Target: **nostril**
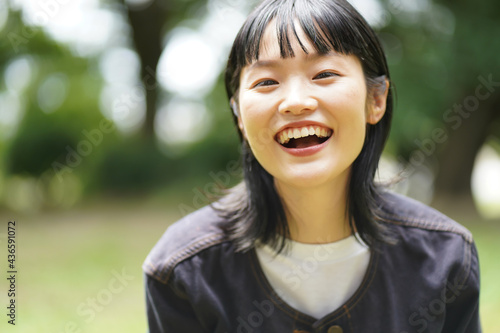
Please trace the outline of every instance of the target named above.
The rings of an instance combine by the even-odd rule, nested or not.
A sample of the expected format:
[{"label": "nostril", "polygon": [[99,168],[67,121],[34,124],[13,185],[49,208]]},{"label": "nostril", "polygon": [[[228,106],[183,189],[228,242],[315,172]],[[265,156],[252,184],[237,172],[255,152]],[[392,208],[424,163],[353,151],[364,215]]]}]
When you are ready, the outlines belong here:
[{"label": "nostril", "polygon": [[300,114],[313,112],[317,109],[318,103],[316,99],[311,97],[301,97],[293,96],[286,99],[282,101],[282,102],[279,106],[279,112],[283,114]]},{"label": "nostril", "polygon": [[280,113],[285,114],[301,114],[309,112],[313,112],[315,108],[309,107],[307,107],[303,105],[292,105],[286,107],[280,108]]}]

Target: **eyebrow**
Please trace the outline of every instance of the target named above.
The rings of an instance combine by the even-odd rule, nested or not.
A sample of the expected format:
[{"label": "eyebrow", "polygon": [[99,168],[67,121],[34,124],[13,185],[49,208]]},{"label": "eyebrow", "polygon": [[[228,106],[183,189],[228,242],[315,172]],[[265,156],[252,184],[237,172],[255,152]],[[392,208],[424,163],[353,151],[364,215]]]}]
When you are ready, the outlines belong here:
[{"label": "eyebrow", "polygon": [[[258,60],[254,62],[250,65],[248,69],[250,70],[252,69],[265,67],[272,68],[281,67],[280,62],[283,58],[278,59],[280,60]],[[333,56],[340,56],[340,54],[336,52],[332,51],[329,52],[324,54],[317,53],[317,52],[306,54],[306,61],[307,61],[311,62],[316,60],[319,58],[332,55]]]},{"label": "eyebrow", "polygon": [[249,70],[258,68],[267,67],[273,68],[274,67],[279,67],[279,60],[258,60],[254,62],[248,67]]}]

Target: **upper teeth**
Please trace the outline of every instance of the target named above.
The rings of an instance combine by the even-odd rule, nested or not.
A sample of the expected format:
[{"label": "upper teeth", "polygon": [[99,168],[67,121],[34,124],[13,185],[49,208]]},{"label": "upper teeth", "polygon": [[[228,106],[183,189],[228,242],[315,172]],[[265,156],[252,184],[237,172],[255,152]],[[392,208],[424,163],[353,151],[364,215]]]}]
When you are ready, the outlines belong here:
[{"label": "upper teeth", "polygon": [[296,139],[309,136],[311,135],[315,135],[319,137],[327,137],[331,136],[332,132],[331,130],[318,126],[305,126],[307,127],[293,128],[288,128],[278,133],[277,138],[280,144],[284,144],[288,143],[291,139],[295,138]]}]

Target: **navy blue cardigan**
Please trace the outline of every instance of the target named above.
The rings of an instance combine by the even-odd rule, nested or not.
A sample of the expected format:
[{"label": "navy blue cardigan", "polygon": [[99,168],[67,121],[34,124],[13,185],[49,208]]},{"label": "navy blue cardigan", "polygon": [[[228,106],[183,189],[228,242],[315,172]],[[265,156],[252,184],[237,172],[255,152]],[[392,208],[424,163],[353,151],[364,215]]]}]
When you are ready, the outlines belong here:
[{"label": "navy blue cardigan", "polygon": [[396,240],[395,245],[378,243],[372,247],[370,263],[360,286],[351,298],[339,308],[322,318],[313,318],[291,307],[276,294],[264,275],[254,250],[243,253],[236,253],[233,245],[227,238],[222,227],[225,222],[213,209],[207,206],[185,217],[168,228],[144,262],[147,311],[150,333],[255,333],[259,332],[272,333],[314,332],[323,333],[394,333],[433,332],[468,333],[481,332],[479,317],[479,271],[477,254],[471,233],[464,227],[438,212],[418,202],[396,194],[385,193],[380,208],[381,222],[390,229]]}]

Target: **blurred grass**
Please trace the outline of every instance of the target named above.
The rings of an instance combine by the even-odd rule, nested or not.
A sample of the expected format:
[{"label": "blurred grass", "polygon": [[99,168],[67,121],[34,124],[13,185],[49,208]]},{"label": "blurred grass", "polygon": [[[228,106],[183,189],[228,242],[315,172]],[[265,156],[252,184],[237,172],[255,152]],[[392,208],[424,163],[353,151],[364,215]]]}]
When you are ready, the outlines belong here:
[{"label": "blurred grass", "polygon": [[489,220],[487,221],[476,221],[463,224],[473,233],[476,244],[478,250],[480,266],[481,282],[480,308],[483,327],[483,332],[488,333],[493,333],[500,332],[500,299],[500,285],[498,282],[500,275],[500,266],[498,258],[500,251],[500,244],[499,240],[500,232],[500,220]]},{"label": "blurred grass", "polygon": [[[170,215],[174,210],[151,207],[146,203],[129,203],[101,205],[81,208],[65,212],[40,214],[29,216],[19,216],[19,214],[2,215],[1,225],[6,227],[6,221],[17,216],[18,270],[18,308],[17,324],[14,330],[2,319],[0,323],[0,332],[8,331],[28,333],[33,332],[69,333],[104,332],[146,332],[146,322],[141,265],[147,254],[171,221],[179,217]],[[112,293],[109,299],[109,284],[114,277],[113,272],[124,273],[131,279],[124,287],[122,292]],[[102,301],[94,308],[87,298],[98,299]],[[0,304],[6,304],[7,296],[2,292],[0,296]],[[120,288],[121,283],[113,283],[114,288]],[[5,266],[1,263],[2,272]]]},{"label": "blurred grass", "polygon": [[[15,216],[18,223],[17,233],[18,249],[18,295],[17,324],[15,328],[6,324],[5,315],[0,324],[0,331],[31,333],[58,333],[117,332],[126,333],[146,332],[146,322],[141,265],[146,255],[170,223],[180,217],[177,207],[164,207],[155,203],[133,201],[116,203],[96,204],[67,211],[24,216],[17,214],[0,214],[3,229],[9,219]],[[500,252],[500,222],[479,222],[465,223],[474,234],[480,257],[482,278],[481,312],[484,332],[500,332],[500,286],[497,282],[500,272],[497,257]],[[111,294],[112,298],[103,298],[113,277],[113,271],[124,272],[132,278],[121,292]],[[89,298],[103,299],[102,308],[93,310],[94,318],[89,313]],[[6,304],[7,296],[3,291],[0,296],[0,304]],[[79,313],[78,308],[87,310],[86,314]],[[5,233],[0,240],[5,244]],[[2,272],[5,266],[1,263]]]}]

